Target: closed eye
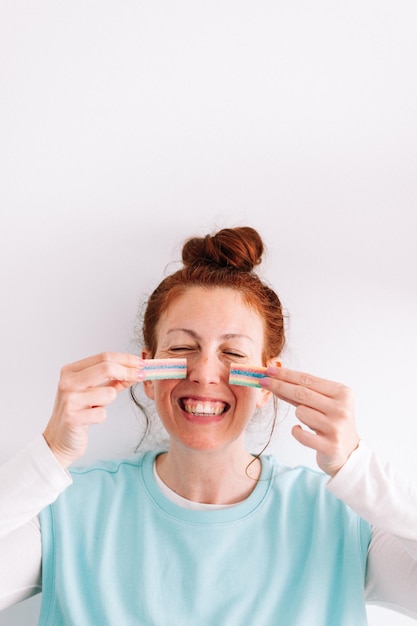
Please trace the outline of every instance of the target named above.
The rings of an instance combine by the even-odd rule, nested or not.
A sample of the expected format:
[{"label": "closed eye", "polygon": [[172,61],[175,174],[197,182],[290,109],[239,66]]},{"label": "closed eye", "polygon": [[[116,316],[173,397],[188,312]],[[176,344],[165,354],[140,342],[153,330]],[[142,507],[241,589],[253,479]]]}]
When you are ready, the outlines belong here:
[{"label": "closed eye", "polygon": [[194,350],[194,348],[189,346],[174,346],[176,347],[172,347],[168,350],[171,352],[185,352]]}]

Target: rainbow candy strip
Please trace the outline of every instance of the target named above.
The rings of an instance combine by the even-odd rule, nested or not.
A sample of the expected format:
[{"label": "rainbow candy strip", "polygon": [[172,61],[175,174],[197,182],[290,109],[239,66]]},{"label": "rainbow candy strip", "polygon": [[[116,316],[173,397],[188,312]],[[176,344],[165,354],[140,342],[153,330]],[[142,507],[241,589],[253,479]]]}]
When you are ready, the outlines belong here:
[{"label": "rainbow candy strip", "polygon": [[187,370],[187,360],[184,358],[168,358],[164,359],[144,359],[145,364],[143,368],[145,375],[144,380],[178,379],[186,378]]},{"label": "rainbow candy strip", "polygon": [[230,367],[229,384],[234,385],[238,385],[254,387],[260,387],[259,380],[263,378],[267,377],[266,371],[266,367],[235,363],[231,363]]}]

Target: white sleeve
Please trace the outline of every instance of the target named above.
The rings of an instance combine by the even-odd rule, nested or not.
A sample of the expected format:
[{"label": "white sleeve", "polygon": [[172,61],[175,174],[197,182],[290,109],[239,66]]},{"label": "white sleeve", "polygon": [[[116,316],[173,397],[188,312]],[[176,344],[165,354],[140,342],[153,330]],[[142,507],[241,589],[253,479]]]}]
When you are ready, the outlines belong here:
[{"label": "white sleeve", "polygon": [[417,618],[417,484],[387,463],[382,462],[362,441],[358,449],[352,453],[345,465],[328,484],[328,489],[372,525],[372,538],[368,553],[366,580],[366,601],[398,611],[413,618]]},{"label": "white sleeve", "polygon": [[46,506],[55,500],[58,496],[72,481],[71,477],[58,463],[43,437],[40,436],[0,467],[0,610],[12,605],[41,591],[41,540],[38,514]]},{"label": "white sleeve", "polygon": [[36,594],[41,591],[41,543],[39,518],[37,517],[0,539],[0,611]]},{"label": "white sleeve", "polygon": [[64,470],[52,453],[43,436],[39,435],[36,439],[0,467],[0,537],[21,526],[35,517],[46,506],[53,502],[64,489],[72,483],[71,474]]}]

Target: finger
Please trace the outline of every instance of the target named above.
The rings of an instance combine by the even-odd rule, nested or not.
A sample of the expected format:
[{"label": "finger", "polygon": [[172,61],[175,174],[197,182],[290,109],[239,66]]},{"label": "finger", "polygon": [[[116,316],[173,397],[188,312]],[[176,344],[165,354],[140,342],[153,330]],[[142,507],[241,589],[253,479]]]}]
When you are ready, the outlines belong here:
[{"label": "finger", "polygon": [[106,407],[117,398],[117,391],[114,387],[110,386],[108,387],[98,387],[89,389],[77,394],[76,402],[78,403],[79,409],[84,409],[100,407]]},{"label": "finger", "polygon": [[301,372],[285,369],[281,375],[281,369],[275,368],[267,368],[268,378],[260,379],[260,385],[270,390],[278,397],[295,406],[304,405],[318,410],[323,413],[333,412],[339,408],[347,407],[352,401],[352,390],[342,384],[317,377]]},{"label": "finger", "polygon": [[139,368],[143,367],[143,359],[135,355],[129,353],[109,352],[103,352],[98,354],[72,363],[65,366],[63,370],[71,372],[79,372],[104,362],[113,362],[133,368],[137,367]]},{"label": "finger", "polygon": [[279,398],[296,407],[303,405],[321,412],[325,413],[331,410],[332,399],[314,390],[295,384],[284,381],[271,378],[265,378],[258,381],[262,387],[266,388]]},{"label": "finger", "polygon": [[297,441],[304,446],[315,450],[318,452],[323,452],[326,448],[327,444],[327,440],[323,437],[316,433],[310,432],[304,429],[299,425],[297,425],[292,428],[292,434]]},{"label": "finger", "polygon": [[59,415],[64,416],[65,422],[70,422],[74,420],[78,422],[81,412],[91,410],[92,408],[105,407],[111,403],[117,397],[117,391],[111,387],[99,387],[79,392],[66,394],[58,399],[56,407]]},{"label": "finger", "polygon": [[143,368],[138,366],[138,362],[133,366],[127,366],[111,360],[104,360],[79,371],[62,370],[60,385],[60,389],[64,391],[71,390],[81,390],[90,387],[95,387],[101,385],[108,385],[116,381],[123,383],[128,386],[144,378]]},{"label": "finger", "polygon": [[137,378],[132,381],[133,380],[127,380],[123,381],[117,380],[111,381],[104,386],[109,387],[114,388],[117,394],[121,391],[130,387],[138,382],[143,380],[142,376],[144,376],[144,374],[140,373]]},{"label": "finger", "polygon": [[74,425],[82,426],[87,427],[93,424],[101,424],[106,420],[107,416],[107,412],[105,407],[101,406],[95,406],[88,408],[84,409],[77,412],[76,417],[74,421]]},{"label": "finger", "polygon": [[311,389],[322,395],[332,398],[336,396],[343,385],[339,383],[315,376],[305,372],[301,372],[285,368],[269,367],[267,371],[268,376],[274,379],[293,385],[307,389]]},{"label": "finger", "polygon": [[321,412],[303,405],[298,405],[295,411],[295,415],[300,422],[312,430],[318,433],[329,434],[334,427],[334,422]]}]

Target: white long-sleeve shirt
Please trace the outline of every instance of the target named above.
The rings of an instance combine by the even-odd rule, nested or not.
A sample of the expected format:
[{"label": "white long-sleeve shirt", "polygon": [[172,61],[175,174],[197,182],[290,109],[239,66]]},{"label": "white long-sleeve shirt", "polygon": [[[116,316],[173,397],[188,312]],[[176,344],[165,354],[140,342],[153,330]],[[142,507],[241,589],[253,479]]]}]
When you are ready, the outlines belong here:
[{"label": "white long-sleeve shirt", "polygon": [[[382,461],[362,442],[359,447],[350,457],[345,465],[328,484],[328,489],[372,525],[373,529],[368,555],[365,593],[367,602],[393,609],[417,619],[417,485]],[[0,468],[0,610],[12,605],[41,591],[41,533],[38,515],[41,510],[55,500],[72,482],[70,475],[58,463],[42,436],[40,436]],[[167,496],[182,506],[186,506],[188,502],[171,492],[159,479],[158,483]]]}]

